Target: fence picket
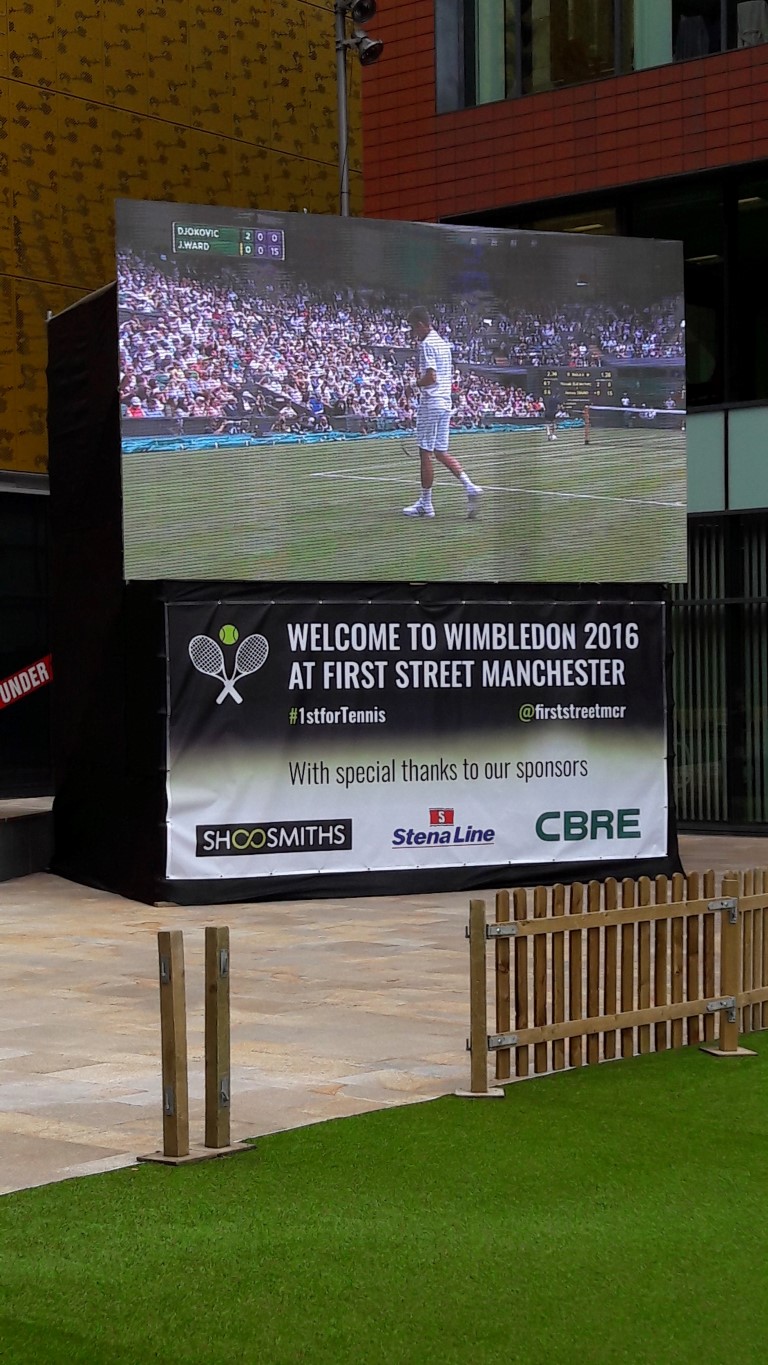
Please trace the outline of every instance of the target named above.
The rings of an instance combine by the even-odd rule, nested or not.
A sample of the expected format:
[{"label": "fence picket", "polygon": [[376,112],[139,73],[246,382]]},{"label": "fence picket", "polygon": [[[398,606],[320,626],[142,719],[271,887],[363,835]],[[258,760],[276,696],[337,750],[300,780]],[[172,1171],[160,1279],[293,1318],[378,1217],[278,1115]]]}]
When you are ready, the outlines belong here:
[{"label": "fence picket", "polygon": [[[681,1002],[683,998],[684,925],[684,921],[679,918],[673,920],[671,928],[671,969],[670,973],[671,1003],[676,1004]],[[684,1032],[682,1019],[674,1019],[671,1025],[671,1048],[682,1048]],[[684,893],[684,878],[679,872],[672,876],[671,887],[671,898],[673,902],[682,900]]]},{"label": "fence picket", "polygon": [[[621,1012],[631,1012],[634,1008],[634,988],[635,924],[622,925],[621,940]],[[620,1029],[621,1054],[624,1058],[632,1056],[634,1051],[634,1031],[632,1027]],[[635,898],[636,890],[634,880],[625,878],[622,882],[622,907],[629,908],[636,904]]]},{"label": "fence picket", "polygon": [[[519,1031],[528,1027],[528,939],[517,938],[514,945],[515,973],[515,1030]],[[527,915],[527,899],[525,889],[519,888],[513,892],[513,912],[515,920],[525,919]],[[518,1077],[527,1077],[529,1073],[529,1050],[528,1045],[516,1048],[516,1073]]]},{"label": "fence picket", "polygon": [[[742,958],[740,978],[741,989],[747,991],[752,988],[753,967],[754,911],[741,909],[742,929]],[[755,887],[755,874],[751,869],[743,872],[741,879],[741,895],[753,895]],[[750,1032],[752,1007],[745,1006],[740,1011],[740,1032]]]},{"label": "fence picket", "polygon": [[[606,1015],[615,1014],[617,1009],[617,925],[607,926],[604,932],[604,1011]],[[608,878],[605,883],[604,902],[606,911],[618,909],[618,884],[615,878]],[[616,1055],[616,1031],[609,1031],[603,1034],[603,1054],[605,1059],[614,1059]]]},{"label": "fence picket", "polygon": [[[548,1021],[547,943],[548,935],[542,934],[535,937],[533,954],[534,972],[534,1026],[546,1025]],[[546,887],[540,886],[533,889],[533,911],[535,919],[546,917],[548,896]],[[537,1075],[547,1071],[547,1054],[548,1046],[546,1041],[534,1044],[534,1070]]]},{"label": "fence picket", "polygon": [[[580,931],[573,931],[568,934],[569,972],[569,988],[568,1017],[571,1021],[583,1018],[582,979],[582,935]],[[570,888],[569,904],[568,909],[570,914],[581,914],[583,910],[583,884],[574,882]],[[571,1066],[580,1066],[582,1062],[582,1040],[579,1036],[569,1040],[569,1060]]]},{"label": "fence picket", "polygon": [[[764,929],[763,910],[754,910],[753,915],[753,956],[752,989],[762,987],[763,935]],[[750,1021],[751,1031],[758,1031],[761,1026],[761,1018],[762,1012],[760,1004],[754,1004],[751,1008],[751,1016]],[[754,873],[754,894],[760,894],[763,889],[763,871],[758,869]]]},{"label": "fence picket", "polygon": [[[761,985],[768,987],[768,909],[764,909],[762,913],[763,928],[762,933],[762,962]],[[761,1005],[761,1029],[768,1029],[768,1000]],[[764,870],[762,876],[762,884],[761,889],[763,893],[768,892],[768,870]]]},{"label": "fence picket", "polygon": [[[553,1024],[562,1023],[565,1019],[565,935],[561,932],[552,934],[552,1006]],[[556,884],[552,891],[552,912],[554,916],[562,916],[565,912],[565,887],[561,884]],[[553,1041],[552,1050],[552,1062],[553,1070],[561,1070],[565,1065],[565,1042],[561,1039]]]},{"label": "fence picket", "polygon": [[[703,917],[703,998],[714,998],[716,993],[715,913],[704,913]],[[709,870],[703,874],[703,898],[709,900],[715,898],[715,871]],[[703,1028],[704,1041],[713,1042],[716,1034],[716,1020],[713,1014],[704,1015]]]},{"label": "fence picket", "polygon": [[[668,941],[669,921],[658,920],[655,927],[654,976],[654,1004],[658,1007],[669,1003],[669,962]],[[669,1028],[667,1022],[660,1022],[655,1025],[655,1050],[659,1052],[667,1049],[669,1045]],[[664,874],[656,877],[654,885],[654,898],[656,904],[665,904],[668,900],[668,878]]]},{"label": "fence picket", "polygon": [[[511,939],[501,938],[495,941],[496,1007],[496,1032],[500,1034],[511,1032],[511,998],[510,955]],[[508,923],[510,918],[510,898],[508,890],[501,890],[496,893],[495,903],[496,923]],[[511,1048],[505,1048],[496,1052],[496,1080],[508,1080],[511,1076]]]},{"label": "fence picket", "polygon": [[[651,1002],[651,923],[641,921],[638,926],[638,1009],[650,1008]],[[646,875],[637,880],[637,902],[640,907],[651,904],[650,880]],[[638,1050],[641,1054],[651,1052],[651,1025],[641,1025],[638,1030]]]},{"label": "fence picket", "polygon": [[[599,998],[600,978],[600,927],[587,929],[587,1017],[598,1017],[600,1012]],[[587,909],[589,913],[599,914],[601,906],[601,887],[599,881],[590,881],[587,890]],[[599,1063],[600,1049],[599,1034],[595,1033],[587,1036],[587,1064]]]},{"label": "fence picket", "polygon": [[[695,1000],[701,998],[700,971],[700,916],[692,916],[687,919],[686,938],[686,967],[685,1000]],[[691,1016],[687,1022],[687,1041],[689,1045],[699,1044],[701,1033],[700,1018]],[[687,877],[686,896],[689,900],[699,900],[699,877],[697,873],[692,873]]]}]

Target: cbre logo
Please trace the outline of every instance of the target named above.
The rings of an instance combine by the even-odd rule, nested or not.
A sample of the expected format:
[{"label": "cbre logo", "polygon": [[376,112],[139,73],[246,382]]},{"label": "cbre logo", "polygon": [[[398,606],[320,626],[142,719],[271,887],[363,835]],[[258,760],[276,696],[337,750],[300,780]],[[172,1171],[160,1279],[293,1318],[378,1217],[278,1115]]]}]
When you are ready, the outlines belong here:
[{"label": "cbre logo", "polygon": [[642,837],[639,808],[626,808],[615,811],[607,810],[578,811],[547,811],[540,814],[536,820],[535,829],[538,839],[547,842],[597,840],[604,839],[611,840],[638,839]]}]

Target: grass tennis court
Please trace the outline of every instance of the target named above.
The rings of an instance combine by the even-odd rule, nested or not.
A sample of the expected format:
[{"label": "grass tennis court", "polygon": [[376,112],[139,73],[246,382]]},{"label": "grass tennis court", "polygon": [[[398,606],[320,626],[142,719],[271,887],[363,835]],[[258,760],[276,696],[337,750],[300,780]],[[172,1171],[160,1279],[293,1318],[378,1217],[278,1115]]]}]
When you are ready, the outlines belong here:
[{"label": "grass tennis court", "polygon": [[684,577],[686,564],[685,435],[679,431],[594,429],[586,447],[582,425],[561,430],[552,444],[541,430],[456,432],[450,450],[486,490],[477,520],[467,520],[464,491],[444,469],[435,473],[435,520],[406,519],[401,510],[419,494],[419,463],[405,453],[401,440],[383,437],[191,451],[169,450],[127,454],[123,461],[127,576],[131,578],[182,578],[423,581],[428,580],[518,581],[601,580],[670,581]]},{"label": "grass tennis court", "polygon": [[763,1363],[768,1335],[768,1300],[764,1287],[768,1242],[768,1039],[761,1033],[750,1041],[758,1057],[716,1061],[693,1049],[651,1055],[514,1085],[503,1102],[437,1101],[309,1127],[259,1140],[254,1154],[176,1171],[144,1167],[7,1196],[0,1200],[0,1235],[3,1297],[0,1352],[4,1362],[44,1361],[52,1365],[141,1365],[155,1359],[194,1365],[213,1360],[318,1365],[495,1365],[507,1361],[530,1365],[710,1365]]}]

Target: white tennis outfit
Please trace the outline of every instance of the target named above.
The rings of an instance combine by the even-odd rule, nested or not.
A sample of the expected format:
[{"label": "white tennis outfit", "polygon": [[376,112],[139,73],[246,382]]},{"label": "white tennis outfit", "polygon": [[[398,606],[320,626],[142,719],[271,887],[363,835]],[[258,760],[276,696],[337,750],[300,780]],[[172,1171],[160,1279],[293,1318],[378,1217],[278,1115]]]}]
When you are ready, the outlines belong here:
[{"label": "white tennis outfit", "polygon": [[422,341],[417,343],[417,364],[419,377],[431,368],[436,376],[436,383],[421,389],[416,431],[419,448],[430,452],[448,450],[451,403],[452,356],[450,346],[433,328]]}]

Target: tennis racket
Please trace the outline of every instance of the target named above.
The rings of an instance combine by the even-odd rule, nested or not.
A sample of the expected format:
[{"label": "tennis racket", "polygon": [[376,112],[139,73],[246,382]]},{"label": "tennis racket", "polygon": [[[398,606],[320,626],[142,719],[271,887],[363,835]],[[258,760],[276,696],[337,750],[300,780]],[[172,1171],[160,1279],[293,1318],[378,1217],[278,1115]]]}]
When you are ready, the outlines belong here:
[{"label": "tennis racket", "polygon": [[226,680],[226,674],[223,653],[218,643],[208,635],[196,635],[189,643],[188,650],[190,659],[197,671],[209,676]]},{"label": "tennis racket", "polygon": [[226,696],[230,694],[237,703],[242,703],[242,697],[235,687],[237,681],[259,670],[265,662],[269,653],[269,646],[265,637],[259,634],[251,634],[240,642],[236,651],[234,668],[231,678],[223,677],[223,687],[217,698],[217,704],[221,704]]}]

